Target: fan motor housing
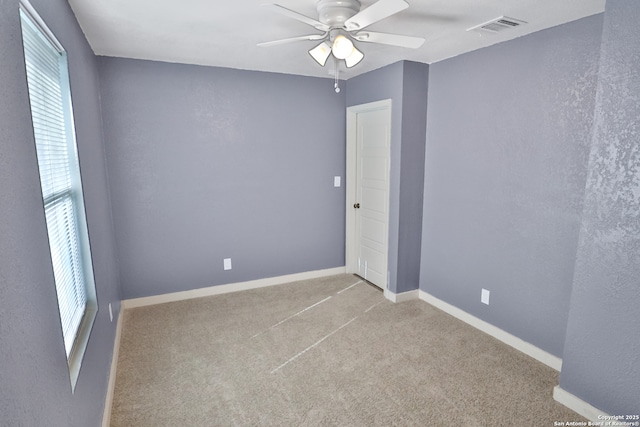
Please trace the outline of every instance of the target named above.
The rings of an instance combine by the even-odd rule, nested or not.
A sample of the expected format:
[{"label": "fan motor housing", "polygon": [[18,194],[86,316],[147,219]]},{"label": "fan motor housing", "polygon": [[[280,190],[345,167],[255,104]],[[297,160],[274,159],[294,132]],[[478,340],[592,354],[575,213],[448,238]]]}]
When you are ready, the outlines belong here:
[{"label": "fan motor housing", "polygon": [[332,27],[343,27],[344,22],[359,12],[361,6],[359,0],[319,0],[317,4],[317,9],[319,17],[319,21]]}]

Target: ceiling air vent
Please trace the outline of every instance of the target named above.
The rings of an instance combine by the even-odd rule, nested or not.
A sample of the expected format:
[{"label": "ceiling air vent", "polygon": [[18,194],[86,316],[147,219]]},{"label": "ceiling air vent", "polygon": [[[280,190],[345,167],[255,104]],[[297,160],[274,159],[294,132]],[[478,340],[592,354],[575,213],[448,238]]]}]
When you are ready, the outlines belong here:
[{"label": "ceiling air vent", "polygon": [[526,22],[521,20],[516,19],[504,16],[499,17],[479,25],[467,29],[467,31],[473,31],[481,33],[496,33],[519,27],[521,25],[526,24]]}]

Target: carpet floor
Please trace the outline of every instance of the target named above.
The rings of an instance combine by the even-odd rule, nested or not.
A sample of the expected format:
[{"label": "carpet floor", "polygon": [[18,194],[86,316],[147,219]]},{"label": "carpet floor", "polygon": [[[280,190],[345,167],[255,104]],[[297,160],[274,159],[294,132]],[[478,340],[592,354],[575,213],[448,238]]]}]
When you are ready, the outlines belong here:
[{"label": "carpet floor", "polygon": [[554,370],[420,300],[395,304],[385,300],[381,291],[353,276],[347,274],[252,290],[125,310],[111,417],[112,427],[213,426],[553,426],[554,422],[587,421],[553,400],[552,391],[559,378]]}]

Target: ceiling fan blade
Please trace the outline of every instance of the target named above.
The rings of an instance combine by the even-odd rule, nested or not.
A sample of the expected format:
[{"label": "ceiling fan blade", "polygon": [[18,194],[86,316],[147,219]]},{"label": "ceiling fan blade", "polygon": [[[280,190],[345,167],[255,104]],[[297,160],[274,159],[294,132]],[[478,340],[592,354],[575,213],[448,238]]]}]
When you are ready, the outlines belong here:
[{"label": "ceiling fan blade", "polygon": [[263,4],[262,6],[270,7],[276,12],[304,23],[313,27],[321,31],[329,31],[330,27],[329,26],[311,18],[289,9],[277,4]]},{"label": "ceiling fan blade", "polygon": [[425,38],[418,37],[384,33],[366,31],[351,35],[357,40],[363,42],[375,43],[410,48],[419,48],[425,42]]},{"label": "ceiling fan blade", "polygon": [[361,29],[386,18],[407,8],[409,5],[405,0],[380,0],[361,11],[349,19],[345,21],[344,26],[347,31],[353,31]]},{"label": "ceiling fan blade", "polygon": [[259,43],[258,42],[257,46],[262,47],[267,47],[272,46],[289,43],[298,41],[311,40],[321,40],[325,38],[328,34],[322,34],[318,35],[307,35],[289,38],[272,41]]}]

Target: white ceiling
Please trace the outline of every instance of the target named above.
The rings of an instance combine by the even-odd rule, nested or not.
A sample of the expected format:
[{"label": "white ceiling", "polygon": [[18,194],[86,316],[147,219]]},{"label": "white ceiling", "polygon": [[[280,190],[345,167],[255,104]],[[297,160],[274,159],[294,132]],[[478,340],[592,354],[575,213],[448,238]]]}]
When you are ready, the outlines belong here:
[{"label": "white ceiling", "polygon": [[[68,0],[94,52],[98,55],[155,60],[169,62],[196,64],[310,76],[328,77],[330,66],[320,68],[306,52],[319,42],[305,41],[269,47],[256,47],[257,43],[319,32],[310,26],[276,13],[268,7],[260,7],[264,3],[276,3],[317,20],[316,0]],[[357,47],[366,54],[364,60],[352,69],[341,72],[340,77],[346,79],[403,60],[431,63],[604,11],[605,0],[408,0],[410,8],[368,27],[372,31],[395,33],[423,37],[427,41],[417,50],[358,42]],[[526,25],[500,33],[480,35],[465,30],[502,15],[525,21]],[[360,0],[363,9],[373,4],[376,0]]]}]

